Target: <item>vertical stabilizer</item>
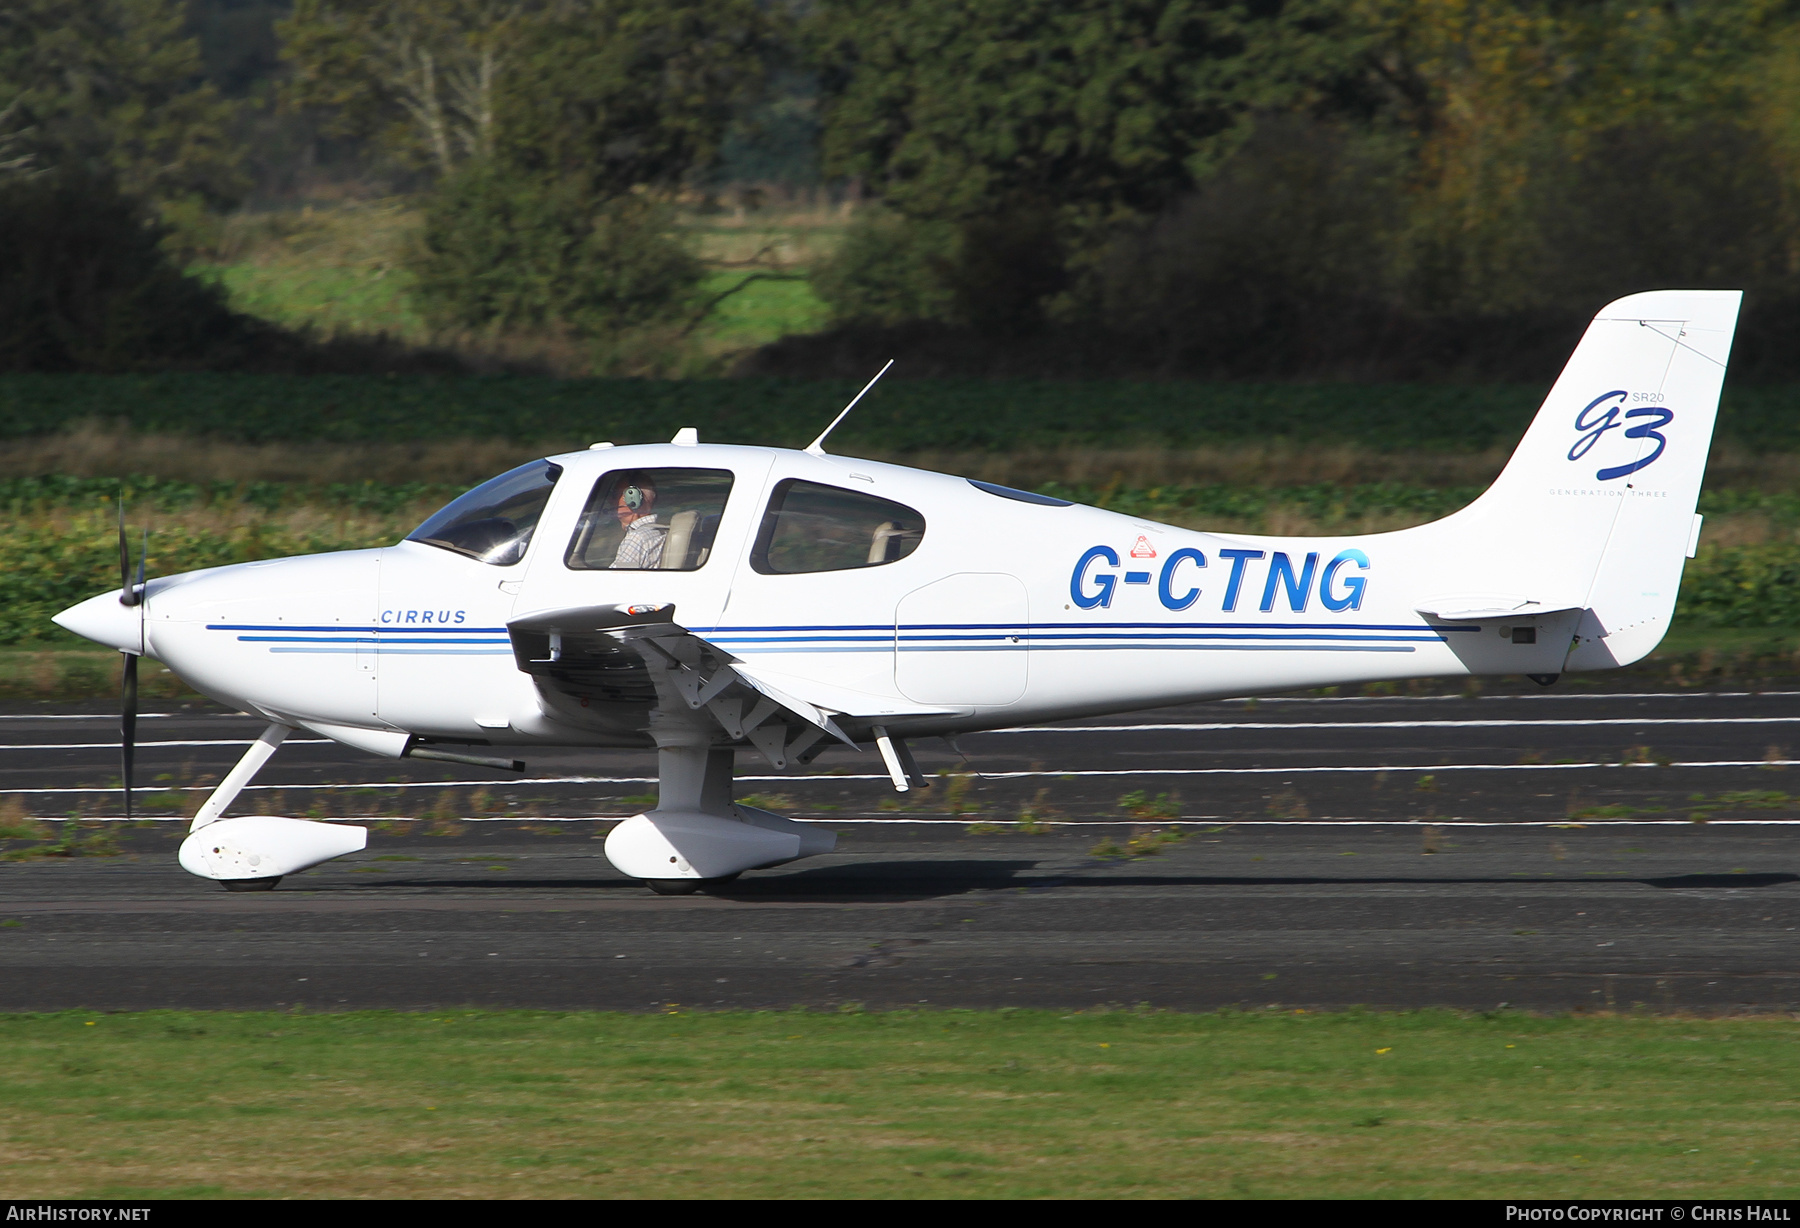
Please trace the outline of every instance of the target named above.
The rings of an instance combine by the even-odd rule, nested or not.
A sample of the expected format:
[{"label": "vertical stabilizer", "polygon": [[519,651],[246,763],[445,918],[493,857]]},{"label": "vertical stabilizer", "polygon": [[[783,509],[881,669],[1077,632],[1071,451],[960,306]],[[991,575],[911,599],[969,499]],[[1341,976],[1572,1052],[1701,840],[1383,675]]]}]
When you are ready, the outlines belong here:
[{"label": "vertical stabilizer", "polygon": [[1447,553],[1436,570],[1437,591],[1518,595],[1545,609],[1582,610],[1566,669],[1594,669],[1630,664],[1652,650],[1668,628],[1686,555],[1693,540],[1694,516],[1741,298],[1739,291],[1671,290],[1638,294],[1616,301],[1598,313],[1498,480],[1474,505],[1430,528],[1446,530]]}]

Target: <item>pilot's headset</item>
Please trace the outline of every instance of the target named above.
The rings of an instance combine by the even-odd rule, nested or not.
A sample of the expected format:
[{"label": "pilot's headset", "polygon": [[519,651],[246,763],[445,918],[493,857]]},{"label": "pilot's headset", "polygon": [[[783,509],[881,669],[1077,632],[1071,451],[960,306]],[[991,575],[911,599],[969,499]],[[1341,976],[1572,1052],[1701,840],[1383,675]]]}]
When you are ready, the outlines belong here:
[{"label": "pilot's headset", "polygon": [[655,490],[641,474],[627,475],[626,482],[617,497],[617,502],[623,504],[629,511],[637,512],[654,498]]}]

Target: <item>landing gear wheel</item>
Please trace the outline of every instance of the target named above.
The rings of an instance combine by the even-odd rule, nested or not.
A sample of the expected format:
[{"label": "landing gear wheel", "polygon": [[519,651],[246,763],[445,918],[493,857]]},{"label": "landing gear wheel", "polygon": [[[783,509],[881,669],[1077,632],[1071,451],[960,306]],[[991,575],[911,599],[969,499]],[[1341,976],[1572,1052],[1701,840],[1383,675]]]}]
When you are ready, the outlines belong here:
[{"label": "landing gear wheel", "polygon": [[649,889],[656,894],[667,896],[688,895],[698,892],[703,884],[701,879],[651,879],[645,881]]},{"label": "landing gear wheel", "polygon": [[281,880],[281,876],[268,877],[239,880],[220,880],[223,887],[229,892],[244,892],[267,891],[273,890]]}]

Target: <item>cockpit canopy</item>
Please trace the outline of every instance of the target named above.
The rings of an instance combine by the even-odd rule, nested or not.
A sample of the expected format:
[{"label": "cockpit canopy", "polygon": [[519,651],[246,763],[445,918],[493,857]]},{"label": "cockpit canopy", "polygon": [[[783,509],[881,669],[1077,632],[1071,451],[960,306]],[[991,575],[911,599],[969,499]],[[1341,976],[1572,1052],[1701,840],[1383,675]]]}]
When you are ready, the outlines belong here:
[{"label": "cockpit canopy", "polygon": [[[730,469],[644,467],[606,472],[593,486],[562,559],[568,570],[698,570],[708,562],[735,483]],[[773,485],[747,559],[756,573],[776,575],[855,570],[898,562],[915,552],[925,534],[925,518],[914,509],[870,493],[789,477]],[[450,550],[493,566],[510,567],[522,561],[564,467],[546,459],[517,467],[470,490],[427,519],[406,540]]]}]

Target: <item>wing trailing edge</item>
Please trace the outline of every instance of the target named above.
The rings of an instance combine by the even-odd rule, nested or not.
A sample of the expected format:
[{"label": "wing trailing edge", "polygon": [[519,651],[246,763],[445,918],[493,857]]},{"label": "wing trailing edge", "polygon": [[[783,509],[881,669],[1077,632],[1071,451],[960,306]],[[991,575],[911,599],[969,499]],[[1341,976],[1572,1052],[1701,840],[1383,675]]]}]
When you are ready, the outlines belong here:
[{"label": "wing trailing edge", "polygon": [[675,622],[673,605],[605,605],[533,612],[507,623],[518,669],[533,676],[542,694],[567,715],[571,699],[583,710],[632,708],[705,714],[731,742],[747,742],[778,768],[811,761],[831,740],[855,748],[856,740],[841,726],[839,718],[886,723],[905,716],[941,715],[949,709],[897,712],[889,699],[754,670],[736,656]]}]

